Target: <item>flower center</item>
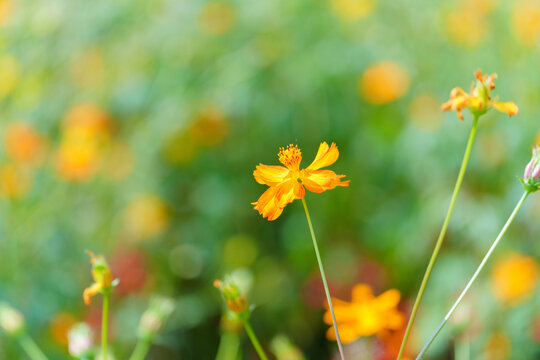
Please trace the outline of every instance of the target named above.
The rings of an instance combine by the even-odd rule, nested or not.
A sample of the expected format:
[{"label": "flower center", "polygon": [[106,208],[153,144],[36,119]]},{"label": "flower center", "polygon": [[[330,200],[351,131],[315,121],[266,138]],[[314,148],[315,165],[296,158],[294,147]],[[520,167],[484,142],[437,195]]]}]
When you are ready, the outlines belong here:
[{"label": "flower center", "polygon": [[302,158],[300,149],[295,145],[291,144],[285,148],[281,147],[279,153],[278,152],[279,161],[284,165],[291,170],[298,170]]}]

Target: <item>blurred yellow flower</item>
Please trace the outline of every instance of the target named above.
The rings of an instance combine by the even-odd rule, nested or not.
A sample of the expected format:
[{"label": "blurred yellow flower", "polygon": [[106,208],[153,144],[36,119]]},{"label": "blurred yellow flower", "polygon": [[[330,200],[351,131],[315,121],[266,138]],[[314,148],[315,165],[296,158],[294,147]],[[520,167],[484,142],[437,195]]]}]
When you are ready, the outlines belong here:
[{"label": "blurred yellow flower", "polygon": [[7,24],[10,18],[13,8],[13,4],[11,0],[0,0],[0,26]]},{"label": "blurred yellow flower", "polygon": [[55,161],[55,166],[58,173],[62,179],[69,181],[87,181],[91,179],[99,169],[101,161],[98,145],[94,142],[89,140],[82,141],[70,140],[64,140],[57,151]]},{"label": "blurred yellow flower", "polygon": [[[352,291],[352,301],[348,302],[337,299],[332,299],[334,306],[335,314],[342,342],[346,344],[354,341],[361,337],[365,337],[382,333],[388,330],[399,330],[404,324],[404,315],[397,309],[401,296],[400,292],[394,288],[386,291],[380,295],[375,297],[370,286],[365,284],[356,284]],[[330,311],[327,311],[324,315],[324,322],[329,325],[333,324]],[[332,326],[326,333],[328,339],[332,340],[336,340],[334,328]]]},{"label": "blurred yellow flower", "polygon": [[108,178],[115,181],[120,181],[129,176],[134,167],[134,158],[131,149],[126,143],[116,142],[108,146],[102,166],[102,173]]},{"label": "blurred yellow flower", "polygon": [[489,25],[486,18],[487,14],[494,9],[495,5],[494,1],[490,0],[462,0],[455,6],[453,10],[446,15],[445,25],[450,41],[459,45],[466,47],[474,47],[480,44],[486,37],[489,32]]},{"label": "blurred yellow flower", "polygon": [[17,60],[13,57],[9,55],[0,56],[0,100],[7,96],[13,91],[19,80],[20,76],[20,66]]},{"label": "blurred yellow flower", "polygon": [[332,165],[339,157],[338,147],[333,142],[330,147],[325,141],[320,145],[314,161],[305,169],[299,168],[302,159],[300,149],[295,145],[290,145],[286,148],[281,148],[278,154],[279,160],[285,166],[273,166],[261,164],[257,165],[253,174],[256,181],[269,187],[260,197],[257,202],[251,203],[257,211],[264,217],[271,221],[277,219],[281,214],[285,206],[293,201],[304,197],[306,189],[313,192],[318,193],[333,189],[337,186],[348,186],[350,181],[340,181],[346,175],[338,175],[333,171],[319,169]]},{"label": "blurred yellow flower", "polygon": [[59,148],[56,155],[55,163],[57,171],[62,178],[69,181],[87,181],[91,179],[100,168],[112,130],[112,121],[109,115],[94,104],[79,104],[68,111],[62,126],[62,136]]},{"label": "blurred yellow flower", "polygon": [[234,13],[231,5],[224,2],[216,1],[204,4],[199,17],[199,23],[204,31],[212,35],[221,35],[227,33],[232,28],[234,21]]},{"label": "blurred yellow flower", "polygon": [[518,106],[513,102],[503,102],[495,101],[491,96],[491,90],[495,89],[495,81],[497,78],[497,74],[483,75],[481,70],[476,70],[475,75],[476,81],[471,84],[471,91],[467,93],[459,87],[452,89],[450,93],[450,99],[440,107],[442,111],[456,111],[459,120],[463,121],[464,117],[461,111],[467,107],[476,116],[483,115],[488,109],[492,108],[500,112],[505,113],[510,117],[518,114],[519,110]]},{"label": "blurred yellow flower", "polygon": [[27,194],[31,187],[31,178],[29,173],[27,170],[13,164],[4,164],[0,166],[0,196],[10,198],[19,198]]},{"label": "blurred yellow flower", "polygon": [[512,15],[512,25],[517,39],[522,45],[532,47],[536,46],[540,37],[540,2],[536,0],[516,0],[514,3],[514,7]]},{"label": "blurred yellow flower", "polygon": [[26,123],[22,122],[7,124],[4,135],[4,145],[8,156],[12,158],[16,163],[33,166],[43,163],[45,146],[43,137],[35,131],[33,127]]},{"label": "blurred yellow flower", "polygon": [[197,143],[204,146],[213,146],[219,144],[226,138],[228,130],[226,117],[217,107],[207,107],[198,113],[194,122],[189,131],[189,135],[194,137]]},{"label": "blurred yellow flower", "polygon": [[496,298],[508,305],[515,305],[531,297],[535,291],[539,276],[539,266],[534,258],[514,253],[498,261],[494,266],[492,273],[492,289]]},{"label": "blurred yellow flower", "polygon": [[409,112],[412,122],[421,129],[428,132],[432,132],[438,129],[442,124],[442,116],[440,112],[440,103],[432,94],[421,94],[414,98],[411,103],[409,108]]},{"label": "blurred yellow flower", "polygon": [[124,224],[127,234],[135,240],[143,240],[150,237],[158,235],[166,231],[169,225],[169,212],[167,208],[160,198],[154,195],[146,194],[144,195],[140,195],[127,206],[124,215]]},{"label": "blurred yellow flower", "polygon": [[492,334],[488,337],[484,346],[483,353],[483,358],[491,360],[503,360],[510,359],[511,349],[511,342],[508,336],[501,332],[497,332]]},{"label": "blurred yellow flower", "polygon": [[110,115],[96,105],[91,103],[84,103],[75,106],[70,109],[66,115],[63,125],[63,136],[72,139],[91,139],[97,141],[107,140],[111,134],[112,130],[112,120]]},{"label": "blurred yellow flower", "polygon": [[383,61],[375,64],[369,67],[358,80],[358,90],[360,95],[369,103],[379,105],[386,104],[396,100],[404,96],[409,89],[410,81],[410,77],[407,71],[400,65],[396,63],[388,61]]},{"label": "blurred yellow flower", "polygon": [[334,12],[338,15],[340,19],[344,21],[351,22],[359,20],[363,18],[372,13],[375,8],[376,4],[376,0],[331,0],[331,5]]}]

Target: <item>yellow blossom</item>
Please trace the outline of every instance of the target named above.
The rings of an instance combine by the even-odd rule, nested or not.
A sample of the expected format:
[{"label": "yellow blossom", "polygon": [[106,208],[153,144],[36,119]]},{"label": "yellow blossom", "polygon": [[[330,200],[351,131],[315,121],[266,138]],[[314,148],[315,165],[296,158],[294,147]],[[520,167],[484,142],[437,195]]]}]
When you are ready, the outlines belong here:
[{"label": "yellow blossom", "polygon": [[[395,289],[388,290],[378,296],[374,296],[371,287],[365,284],[357,284],[352,291],[352,301],[348,302],[337,299],[332,299],[337,323],[342,343],[348,344],[362,337],[380,334],[388,330],[398,330],[404,325],[404,316],[397,308],[401,295],[399,291]],[[327,311],[324,315],[324,323],[332,325],[331,311]],[[334,328],[332,326],[327,332],[327,338],[331,340],[336,340]]]},{"label": "yellow blossom", "polygon": [[491,98],[491,92],[495,87],[496,74],[487,75],[483,75],[480,69],[475,74],[476,81],[471,84],[471,91],[467,93],[459,87],[452,89],[450,93],[450,99],[440,107],[444,111],[452,110],[456,111],[457,115],[460,120],[464,119],[462,112],[463,109],[468,108],[476,116],[483,115],[488,109],[493,108],[498,111],[506,114],[510,117],[518,114],[519,109],[515,103],[511,102],[501,102]]},{"label": "yellow blossom", "polygon": [[126,231],[129,236],[136,240],[144,239],[161,234],[169,227],[169,211],[161,199],[155,195],[149,194],[143,194],[134,199],[127,207],[124,214],[124,222]]},{"label": "yellow blossom", "polygon": [[4,26],[8,22],[13,9],[13,4],[11,0],[0,0],[0,26]]},{"label": "yellow blossom", "polygon": [[264,217],[271,221],[279,217],[286,205],[297,199],[303,198],[305,194],[305,189],[317,193],[321,193],[327,190],[333,189],[337,186],[348,186],[350,181],[340,181],[346,175],[338,175],[332,170],[319,170],[333,164],[339,157],[338,147],[333,142],[330,147],[326,142],[322,142],[314,160],[305,170],[299,168],[302,158],[300,149],[292,144],[285,148],[281,148],[278,154],[279,160],[284,166],[274,166],[259,164],[253,174],[256,181],[269,187],[253,205],[256,210]]},{"label": "yellow blossom", "polygon": [[368,102],[372,104],[379,105],[386,104],[396,100],[404,96],[408,90],[410,85],[410,77],[407,71],[400,65],[396,63],[388,61],[383,61],[370,66],[359,79],[358,84],[358,90],[360,95]]},{"label": "yellow blossom", "polygon": [[28,170],[14,164],[4,164],[0,166],[0,196],[13,199],[22,197],[27,194],[31,187],[31,178]]},{"label": "yellow blossom", "polygon": [[508,336],[501,332],[497,332],[490,335],[486,341],[483,351],[483,358],[491,360],[505,360],[510,359],[511,349],[511,342]]},{"label": "yellow blossom", "polygon": [[534,258],[514,253],[502,259],[495,264],[492,273],[492,290],[497,299],[509,305],[515,305],[531,297],[535,290],[539,277],[539,268],[538,264]]},{"label": "yellow blossom", "polygon": [[0,56],[0,100],[7,96],[12,92],[19,81],[21,71],[20,66],[17,60],[13,57],[9,55]]}]

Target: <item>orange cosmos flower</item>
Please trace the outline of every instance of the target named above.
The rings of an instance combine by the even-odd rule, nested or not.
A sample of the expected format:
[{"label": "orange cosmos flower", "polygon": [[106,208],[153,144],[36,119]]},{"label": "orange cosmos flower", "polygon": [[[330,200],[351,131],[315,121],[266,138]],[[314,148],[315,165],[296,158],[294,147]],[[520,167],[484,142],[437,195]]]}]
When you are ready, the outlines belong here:
[{"label": "orange cosmos flower", "polygon": [[[395,289],[391,289],[375,297],[370,286],[365,284],[357,284],[352,291],[352,301],[348,302],[333,298],[334,309],[341,339],[342,342],[346,344],[354,341],[361,337],[365,337],[377,334],[383,334],[388,330],[399,330],[402,326],[404,322],[404,315],[396,309],[402,295]],[[331,311],[327,311],[324,315],[324,323],[332,325]],[[327,332],[327,338],[331,340],[336,340],[334,328],[332,326]]]},{"label": "orange cosmos flower", "polygon": [[92,266],[92,276],[94,280],[93,284],[85,289],[83,293],[83,298],[86,305],[91,305],[91,298],[99,293],[106,294],[110,293],[114,287],[119,283],[118,279],[113,280],[112,275],[110,269],[105,260],[103,256],[96,256],[91,252],[87,250],[87,254],[89,255]]},{"label": "orange cosmos flower", "polygon": [[258,183],[270,186],[252,206],[264,217],[271,221],[279,217],[286,205],[297,199],[303,198],[305,194],[305,189],[317,193],[321,193],[327,190],[333,189],[337,186],[349,186],[349,181],[339,180],[346,175],[338,175],[330,170],[319,170],[334,163],[338,158],[339,154],[337,146],[333,142],[330,147],[326,142],[321,143],[314,160],[306,169],[299,168],[302,159],[300,149],[295,145],[290,145],[286,148],[281,148],[278,154],[279,160],[285,166],[274,166],[259,164],[253,174]]},{"label": "orange cosmos flower", "polygon": [[534,258],[514,253],[498,261],[495,265],[492,271],[492,289],[496,298],[507,305],[514,306],[528,299],[534,294],[540,275],[540,267]]},{"label": "orange cosmos flower", "polygon": [[495,87],[496,74],[487,75],[483,75],[480,69],[475,73],[476,83],[472,83],[470,93],[467,93],[459,87],[452,89],[449,100],[441,106],[442,111],[455,110],[460,120],[464,119],[461,111],[468,107],[473,115],[478,116],[483,115],[489,108],[493,108],[499,111],[508,114],[510,118],[513,115],[517,115],[519,110],[516,104],[512,102],[500,102],[492,99],[490,93]]}]

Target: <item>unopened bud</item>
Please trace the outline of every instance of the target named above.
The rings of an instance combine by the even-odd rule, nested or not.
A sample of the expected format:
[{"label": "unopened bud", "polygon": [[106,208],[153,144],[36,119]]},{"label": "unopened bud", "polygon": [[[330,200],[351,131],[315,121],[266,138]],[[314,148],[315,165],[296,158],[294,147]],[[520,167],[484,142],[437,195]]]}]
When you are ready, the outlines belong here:
[{"label": "unopened bud", "polygon": [[537,191],[540,187],[540,147],[537,146],[533,149],[531,161],[527,165],[524,171],[524,175],[522,181],[524,187],[526,191],[532,192]]},{"label": "unopened bud", "polygon": [[161,329],[166,319],[171,315],[175,308],[173,300],[167,297],[161,296],[156,296],[151,299],[149,307],[142,315],[139,325],[139,335],[141,338],[150,339]]},{"label": "unopened bud", "polygon": [[16,336],[23,332],[25,324],[24,318],[20,312],[12,307],[5,303],[0,303],[0,326],[5,333],[11,336]]},{"label": "unopened bud", "polygon": [[226,305],[234,314],[246,316],[249,314],[249,306],[246,295],[240,291],[239,287],[229,279],[223,280],[225,281],[217,280],[214,281],[214,286],[220,290]]},{"label": "unopened bud", "polygon": [[78,323],[71,328],[68,333],[68,349],[71,356],[78,357],[82,357],[91,349],[92,345],[92,333],[90,327],[85,323]]}]

